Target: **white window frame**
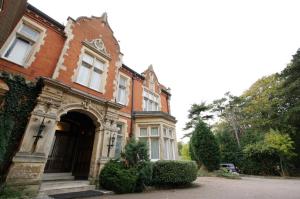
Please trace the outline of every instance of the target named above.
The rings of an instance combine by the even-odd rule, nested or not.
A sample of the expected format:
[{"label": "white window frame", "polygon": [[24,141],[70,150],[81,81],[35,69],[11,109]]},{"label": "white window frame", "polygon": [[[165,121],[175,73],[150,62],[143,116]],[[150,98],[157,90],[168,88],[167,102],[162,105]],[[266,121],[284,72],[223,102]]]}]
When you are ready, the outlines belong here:
[{"label": "white window frame", "polygon": [[[174,130],[175,129],[164,126],[163,129],[163,137],[164,145],[163,143],[164,150],[164,158],[167,160],[174,160],[176,159],[175,154],[175,148],[174,143],[175,141]],[[172,154],[172,159],[171,156],[171,152]],[[165,131],[166,129],[166,133],[165,135]],[[165,143],[167,143],[167,147],[166,145]],[[166,154],[167,157],[165,157]],[[170,134],[171,131],[171,136]]]},{"label": "white window frame", "polygon": [[[128,105],[129,97],[129,77],[126,76],[122,74],[119,74],[118,80],[117,95],[117,99],[116,101],[121,104],[126,105]],[[122,77],[125,81],[125,85],[123,86],[124,88],[122,89],[125,89],[125,93],[123,101],[120,99],[119,92],[121,79]]]},{"label": "white window frame", "polygon": [[[108,69],[108,60],[104,58],[104,57],[97,53],[84,46],[83,46],[81,50],[81,54],[77,64],[77,68],[75,77],[72,81],[80,85],[96,91],[100,92],[104,94],[105,92],[106,81],[107,77]],[[102,62],[104,66],[103,70],[101,74],[101,84],[99,88],[100,89],[97,89],[90,87],[91,77],[92,75],[89,76],[89,81],[88,85],[81,84],[78,80],[79,78],[79,72],[82,65],[83,58],[86,53],[94,58],[94,60],[96,59]],[[92,71],[94,69],[94,65],[93,67],[88,70]],[[90,74],[92,73],[91,71]]]},{"label": "white window frame", "polygon": [[[143,111],[160,111],[160,97],[159,95],[148,90],[144,88],[143,91]],[[157,106],[156,110],[154,109],[153,108],[153,104],[156,104]],[[151,104],[151,108],[149,108],[148,104]],[[154,97],[157,101],[153,100]]]},{"label": "white window frame", "polygon": [[[138,139],[146,139],[149,148],[148,149],[149,154],[148,154],[151,161],[155,161],[160,160],[161,147],[161,143],[160,134],[161,134],[159,125],[151,125],[145,126],[141,125],[140,127],[139,125],[139,132]],[[155,158],[155,159],[151,157],[151,140],[154,139],[158,140],[158,158]],[[151,129],[153,128],[157,128],[158,132],[158,135],[151,135]],[[147,129],[147,136],[141,136],[140,131],[141,133],[141,129]]]},{"label": "white window frame", "polygon": [[[124,140],[125,140],[125,129],[126,125],[124,123],[120,122],[119,122],[116,124],[122,126],[121,132],[119,135],[118,131],[115,135],[116,136],[115,140],[116,138],[115,144],[117,144],[117,139],[118,135],[121,136],[121,147],[120,145],[121,149],[121,153],[122,153]],[[116,159],[116,146],[114,149],[114,156]]]},{"label": "white window frame", "polygon": [[[2,58],[9,61],[17,64],[25,68],[26,68],[31,65],[35,58],[36,53],[40,50],[40,48],[44,41],[44,39],[46,35],[46,28],[43,27],[34,21],[25,16],[19,21],[19,22],[4,44],[0,51],[1,57]],[[13,60],[6,57],[5,56],[5,55],[10,48],[13,43],[18,37],[22,37],[25,40],[27,40],[34,43],[31,47],[30,51],[27,54],[24,60],[23,59],[23,63],[19,63]],[[23,25],[23,24],[29,27],[38,32],[39,32],[39,35],[35,42],[26,37],[22,36],[17,36],[17,34],[23,35],[22,34],[18,32],[20,31]]]}]

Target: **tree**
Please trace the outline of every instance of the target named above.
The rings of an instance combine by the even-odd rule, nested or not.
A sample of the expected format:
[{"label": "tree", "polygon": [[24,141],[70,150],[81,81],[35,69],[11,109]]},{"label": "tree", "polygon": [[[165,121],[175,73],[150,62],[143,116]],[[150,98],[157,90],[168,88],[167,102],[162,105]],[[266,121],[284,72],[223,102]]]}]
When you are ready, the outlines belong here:
[{"label": "tree", "polygon": [[[295,143],[295,150],[299,157],[300,155],[300,49],[298,49],[291,62],[282,72],[280,75],[284,80],[281,90],[282,91],[281,96],[283,99],[283,104],[282,108],[283,112],[281,120],[284,123],[286,123],[287,128],[283,129],[282,130],[289,134]],[[300,158],[294,160],[296,168],[300,169]]]},{"label": "tree", "polygon": [[242,110],[243,116],[243,125],[254,130],[262,132],[267,132],[271,128],[281,128],[282,124],[281,118],[282,110],[282,99],[280,96],[282,80],[278,74],[274,74],[269,76],[263,77],[255,82],[249,89],[245,91],[243,95],[241,96],[244,100],[244,105]]},{"label": "tree", "polygon": [[290,159],[297,154],[294,153],[294,142],[293,142],[288,134],[281,134],[278,130],[274,130],[272,129],[267,133],[266,133],[263,141],[258,142],[254,144],[250,144],[245,147],[244,152],[251,158],[255,158],[259,161],[265,161],[266,159],[275,161],[275,162],[280,165],[281,175],[285,176],[287,174],[286,169],[286,164],[289,159]]},{"label": "tree", "polygon": [[197,162],[199,166],[203,166],[208,169],[207,170],[211,171],[219,169],[220,159],[220,154],[219,147],[217,143],[216,139],[209,128],[206,123],[205,124],[202,120],[198,120],[196,127],[192,134],[192,136],[190,140],[190,148],[191,158]]},{"label": "tree", "polygon": [[[189,121],[185,124],[185,126],[183,130],[187,130],[194,129],[196,125],[197,125],[199,120],[205,120],[212,119],[213,117],[213,115],[209,114],[204,114],[207,113],[211,108],[211,107],[203,102],[200,104],[192,104],[192,105],[188,112],[189,112],[188,117]],[[190,137],[192,134],[192,132],[191,132],[184,134],[183,138],[186,137]]]},{"label": "tree", "polygon": [[183,144],[181,150],[181,158],[184,160],[191,160],[189,147],[189,143],[185,144]]},{"label": "tree", "polygon": [[177,143],[178,152],[179,156],[183,155],[181,153],[182,148],[184,144],[180,141],[178,142]]},{"label": "tree", "polygon": [[223,98],[212,101],[214,102],[211,104],[212,110],[213,112],[218,113],[218,117],[222,120],[226,122],[232,127],[235,138],[239,147],[240,147],[240,137],[242,130],[243,129],[240,121],[241,119],[241,107],[243,103],[242,99],[227,92]]},{"label": "tree", "polygon": [[218,142],[219,144],[221,158],[220,159],[222,163],[233,163],[236,165],[240,164],[239,163],[240,155],[240,150],[235,139],[232,134],[227,127],[227,128],[223,129],[218,129],[214,131]]}]

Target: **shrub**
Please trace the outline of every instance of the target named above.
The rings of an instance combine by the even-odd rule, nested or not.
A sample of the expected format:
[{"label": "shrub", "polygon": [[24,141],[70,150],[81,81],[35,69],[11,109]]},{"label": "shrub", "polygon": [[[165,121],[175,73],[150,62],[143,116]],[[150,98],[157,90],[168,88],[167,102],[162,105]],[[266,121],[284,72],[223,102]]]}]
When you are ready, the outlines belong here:
[{"label": "shrub", "polygon": [[153,164],[153,176],[152,181],[153,185],[158,186],[172,186],[185,185],[190,183],[194,181],[197,177],[197,164],[193,161],[177,161],[165,160],[161,160],[156,162]]},{"label": "shrub", "polygon": [[152,179],[152,163],[150,162],[141,162],[137,164],[135,168],[137,175],[137,179],[136,183],[135,192],[142,192],[145,188],[147,185],[151,185]]},{"label": "shrub", "polygon": [[131,138],[127,144],[126,144],[124,153],[122,155],[129,167],[130,166],[136,166],[136,164],[140,162],[149,161],[148,152],[148,147],[146,143],[147,142],[139,141],[141,140],[136,141],[135,137]]},{"label": "shrub", "polygon": [[126,145],[124,153],[122,155],[122,162],[114,161],[112,160],[106,164],[100,174],[100,186],[107,189],[115,191],[117,193],[121,193],[142,192],[145,188],[146,185],[150,185],[152,177],[152,165],[148,157],[148,149],[146,143],[139,141],[137,141],[132,137]]},{"label": "shrub", "polygon": [[126,169],[123,163],[111,160],[110,162],[106,163],[103,169],[100,174],[100,185],[104,188],[110,190],[112,190],[117,193],[130,193],[135,191],[135,189],[137,178],[136,174],[134,169]]},{"label": "shrub", "polygon": [[22,193],[20,192],[18,192],[14,190],[9,187],[7,187],[5,186],[0,192],[0,198],[8,198],[15,199],[20,198],[22,197]]},{"label": "shrub", "polygon": [[232,179],[241,179],[238,173],[234,173],[229,171],[229,170],[225,168],[221,168],[220,170],[215,171],[216,176],[218,177],[222,177]]}]

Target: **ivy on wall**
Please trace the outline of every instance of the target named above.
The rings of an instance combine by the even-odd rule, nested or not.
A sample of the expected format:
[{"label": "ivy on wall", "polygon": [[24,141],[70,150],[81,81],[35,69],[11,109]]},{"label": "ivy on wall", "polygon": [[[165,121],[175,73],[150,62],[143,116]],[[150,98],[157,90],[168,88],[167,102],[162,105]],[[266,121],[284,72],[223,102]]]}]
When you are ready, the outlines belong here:
[{"label": "ivy on wall", "polygon": [[0,78],[9,86],[9,91],[5,95],[0,107],[0,173],[0,184],[4,181],[9,167],[13,156],[18,148],[23,135],[31,112],[34,108],[36,104],[36,100],[41,89],[41,81],[34,82],[30,82],[26,81],[24,77],[17,75],[12,75],[5,72],[0,72]]}]

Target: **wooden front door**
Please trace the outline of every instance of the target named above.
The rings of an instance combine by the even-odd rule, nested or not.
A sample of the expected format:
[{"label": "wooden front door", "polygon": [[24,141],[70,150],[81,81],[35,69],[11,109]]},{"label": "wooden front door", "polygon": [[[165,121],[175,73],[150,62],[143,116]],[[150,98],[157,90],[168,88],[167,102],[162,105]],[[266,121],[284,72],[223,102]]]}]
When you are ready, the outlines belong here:
[{"label": "wooden front door", "polygon": [[71,172],[75,179],[87,179],[89,173],[91,157],[93,148],[94,136],[95,128],[90,118],[83,114],[75,112],[71,112],[61,118],[61,123],[63,124],[64,128],[56,131],[54,141],[50,152],[48,158],[45,169],[44,173],[50,173]]},{"label": "wooden front door", "polygon": [[90,129],[85,131],[80,132],[78,138],[79,142],[76,146],[75,153],[75,157],[74,164],[72,172],[76,179],[84,179],[88,177],[93,147],[94,136],[94,132]]},{"label": "wooden front door", "polygon": [[48,157],[48,160],[45,168],[45,172],[48,173],[70,172],[71,172],[72,166],[73,156],[73,152],[75,147],[76,135],[72,135],[72,132],[56,131],[55,134],[55,139],[52,148]]}]

